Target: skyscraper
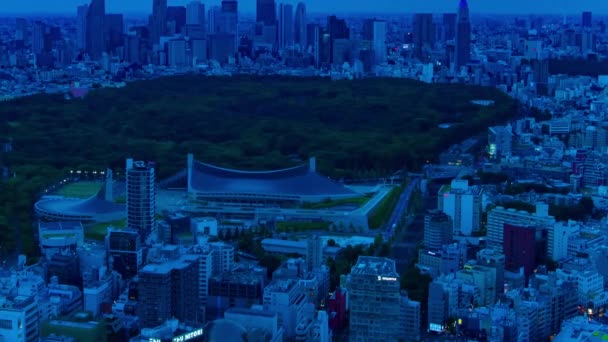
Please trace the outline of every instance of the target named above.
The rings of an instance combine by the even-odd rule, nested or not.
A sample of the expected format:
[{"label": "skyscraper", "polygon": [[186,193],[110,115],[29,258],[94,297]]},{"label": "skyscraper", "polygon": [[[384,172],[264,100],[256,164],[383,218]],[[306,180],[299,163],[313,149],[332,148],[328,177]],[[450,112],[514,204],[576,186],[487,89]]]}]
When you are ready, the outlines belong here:
[{"label": "skyscraper", "polygon": [[153,0],[153,5],[152,14],[150,18],[150,30],[151,42],[154,44],[158,44],[160,41],[160,37],[166,33],[167,9],[167,0]]},{"label": "skyscraper", "polygon": [[86,51],[90,56],[91,58],[96,59],[100,58],[103,52],[105,52],[105,28],[104,24],[105,18],[105,0],[92,0],[87,13],[86,26]]},{"label": "skyscraper", "polygon": [[138,230],[144,240],[155,227],[156,214],[155,189],[155,172],[153,163],[146,163],[142,161],[133,161],[133,159],[127,159],[126,164],[126,180],[127,190],[126,195],[127,217],[127,227]]},{"label": "skyscraper", "polygon": [[456,28],[455,64],[455,68],[458,69],[466,64],[470,61],[471,47],[471,27],[469,15],[469,10],[467,0],[460,0],[458,12],[458,20]]},{"label": "skyscraper", "polygon": [[106,14],[104,21],[104,31],[105,44],[106,50],[112,50],[119,46],[122,46],[124,43],[123,35],[124,27],[123,14]]},{"label": "skyscraper", "polygon": [[316,235],[307,238],[307,256],[306,254],[307,270],[310,272],[314,270],[315,268],[320,267],[323,261],[323,244],[321,239]]},{"label": "skyscraper", "polygon": [[347,287],[349,294],[350,318],[350,341],[367,341],[371,340],[384,341],[398,341],[406,335],[404,328],[406,310],[402,310],[401,304],[402,300],[400,289],[399,275],[396,271],[395,261],[387,258],[370,257],[360,256],[347,279]]},{"label": "skyscraper", "polygon": [[374,64],[380,64],[386,61],[386,51],[387,47],[386,45],[387,25],[385,21],[374,19],[364,21],[363,30],[363,39],[368,40],[372,42],[372,47],[374,54]]},{"label": "skyscraper", "polygon": [[166,18],[167,25],[166,27],[168,35],[173,35],[178,33],[182,33],[182,29],[186,24],[186,8],[182,6],[168,6],[167,9],[167,20]]},{"label": "skyscraper", "polygon": [[205,27],[205,5],[199,1],[192,1],[187,5],[186,16],[186,25],[195,25]]},{"label": "skyscraper", "polygon": [[218,6],[212,6],[208,11],[208,32],[211,33],[216,33],[220,32],[221,14],[221,8]]},{"label": "skyscraper", "polygon": [[277,18],[276,17],[276,5],[274,0],[257,0],[256,7],[256,22],[261,23],[268,26],[276,25]]},{"label": "skyscraper", "polygon": [[415,50],[417,57],[422,58],[423,56],[423,51],[431,49],[434,42],[434,34],[433,19],[433,15],[429,13],[416,13],[414,17],[413,37],[414,41]]},{"label": "skyscraper", "polygon": [[238,0],[223,0],[221,3],[221,16],[220,33],[225,33],[233,35],[234,45],[234,50],[232,53],[236,52],[236,48],[238,47],[238,40],[239,36],[238,31]]},{"label": "skyscraper", "polygon": [[588,11],[584,11],[586,12],[582,12],[582,27],[586,27],[587,28],[592,27],[592,12]]},{"label": "skyscraper", "polygon": [[350,39],[350,30],[347,25],[345,19],[339,19],[335,16],[329,16],[327,21],[327,25],[329,44],[329,53],[330,63],[333,63],[334,49],[334,42],[339,39]]},{"label": "skyscraper", "polygon": [[293,45],[293,31],[294,27],[293,14],[293,6],[289,4],[280,4],[279,15],[279,47],[283,48],[287,46]]},{"label": "skyscraper", "polygon": [[455,13],[445,13],[443,16],[443,39],[444,41],[453,40],[455,37],[456,26],[457,20],[457,14]]},{"label": "skyscraper", "polygon": [[307,26],[306,17],[306,5],[302,2],[298,2],[295,13],[294,39],[294,43],[299,45],[303,49],[307,49],[307,33],[306,24]]},{"label": "skyscraper", "polygon": [[424,246],[431,250],[440,250],[443,245],[451,243],[453,235],[453,226],[452,219],[446,214],[438,210],[434,210],[427,213],[424,220]]},{"label": "skyscraper", "polygon": [[77,11],[77,48],[82,50],[86,48],[87,19],[88,9],[88,5],[81,5],[83,6],[78,6]]}]

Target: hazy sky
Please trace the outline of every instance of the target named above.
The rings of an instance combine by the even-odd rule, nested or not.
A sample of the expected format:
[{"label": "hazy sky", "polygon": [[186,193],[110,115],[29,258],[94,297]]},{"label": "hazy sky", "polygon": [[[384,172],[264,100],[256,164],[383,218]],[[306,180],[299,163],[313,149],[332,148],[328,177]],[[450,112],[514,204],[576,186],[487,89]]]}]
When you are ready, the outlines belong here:
[{"label": "hazy sky", "polygon": [[[309,12],[392,12],[396,13],[427,12],[454,12],[459,0],[303,0],[307,5]],[[588,10],[598,13],[608,14],[608,0],[468,0],[472,12],[497,13],[554,13],[558,14],[569,13],[578,13],[584,10]],[[0,0],[0,12],[9,13],[42,13],[46,12],[63,13],[75,12],[75,7],[80,4],[88,3],[88,0]],[[106,0],[107,12],[140,13],[151,12],[152,0]],[[255,6],[255,0],[239,0],[239,7],[241,11],[253,13]],[[184,5],[191,0],[168,0],[169,5]],[[205,4],[219,4],[220,0],[206,0]],[[277,0],[277,2],[296,3],[298,0]]]}]

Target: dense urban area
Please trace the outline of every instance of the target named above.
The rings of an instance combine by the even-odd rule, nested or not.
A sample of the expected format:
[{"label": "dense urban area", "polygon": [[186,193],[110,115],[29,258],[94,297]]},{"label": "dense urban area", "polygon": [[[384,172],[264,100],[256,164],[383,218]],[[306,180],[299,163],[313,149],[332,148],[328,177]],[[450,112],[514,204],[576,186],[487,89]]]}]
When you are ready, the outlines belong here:
[{"label": "dense urban area", "polygon": [[464,0],[457,0],[442,13],[345,14],[309,12],[306,2],[276,4],[274,0],[242,0],[256,3],[256,13],[242,13],[237,0],[223,0],[219,6],[193,1],[184,6],[150,0],[151,15],[107,13],[105,0],[91,0],[66,15],[2,15],[0,23],[0,342],[211,341],[514,341],[608,341],[608,321],[603,317],[608,303],[608,123],[608,36],[605,18],[589,11],[560,15],[481,15]]}]

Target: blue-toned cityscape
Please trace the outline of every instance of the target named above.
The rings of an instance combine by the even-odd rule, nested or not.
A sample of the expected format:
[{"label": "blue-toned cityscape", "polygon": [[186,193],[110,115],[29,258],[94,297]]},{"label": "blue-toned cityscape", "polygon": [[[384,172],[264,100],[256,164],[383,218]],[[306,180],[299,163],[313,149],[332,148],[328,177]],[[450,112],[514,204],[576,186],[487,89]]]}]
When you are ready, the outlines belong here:
[{"label": "blue-toned cityscape", "polygon": [[146,1],[149,14],[131,12],[144,1],[129,3],[128,10],[110,13],[107,0],[85,0],[65,16],[48,1],[39,0],[41,5],[27,13],[8,14],[21,6],[0,5],[0,342],[331,341],[510,341],[608,341],[608,174],[608,14],[604,0],[584,0],[574,13],[571,3],[556,11],[539,2],[538,13],[523,15],[516,5],[497,4],[495,14],[487,1],[466,0],[403,2],[399,13],[368,12],[370,2],[327,5],[299,0]]}]

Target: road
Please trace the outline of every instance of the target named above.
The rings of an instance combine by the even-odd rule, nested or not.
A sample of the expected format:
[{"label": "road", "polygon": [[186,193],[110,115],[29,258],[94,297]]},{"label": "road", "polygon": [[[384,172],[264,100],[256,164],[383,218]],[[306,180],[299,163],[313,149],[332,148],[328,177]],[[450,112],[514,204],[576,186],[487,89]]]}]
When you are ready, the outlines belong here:
[{"label": "road", "polygon": [[384,241],[388,241],[394,236],[396,227],[398,226],[402,219],[404,214],[407,210],[409,206],[409,201],[414,189],[418,186],[419,182],[419,178],[413,178],[409,183],[402,193],[393,211],[389,220],[385,225],[382,230],[383,230],[382,236]]}]

